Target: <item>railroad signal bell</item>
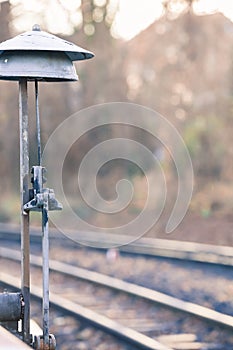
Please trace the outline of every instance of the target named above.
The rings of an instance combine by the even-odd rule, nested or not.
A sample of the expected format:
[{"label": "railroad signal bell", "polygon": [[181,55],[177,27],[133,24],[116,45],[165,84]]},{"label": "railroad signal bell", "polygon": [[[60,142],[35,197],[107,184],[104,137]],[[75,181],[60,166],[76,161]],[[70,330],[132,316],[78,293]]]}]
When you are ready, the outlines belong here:
[{"label": "railroad signal bell", "polygon": [[5,80],[18,80],[25,78],[30,81],[33,80],[53,82],[54,81],[77,81],[78,77],[76,73],[73,61],[84,60],[92,58],[94,54],[72,43],[40,30],[39,25],[34,25],[32,30],[21,34],[0,44],[0,79]]},{"label": "railroad signal bell", "polygon": [[[40,129],[39,107],[38,96],[38,82],[43,81],[50,82],[77,81],[78,77],[72,61],[84,60],[92,58],[94,54],[74,44],[43,31],[41,31],[39,25],[34,25],[32,30],[19,35],[0,44],[0,80],[4,80],[19,81],[19,102],[20,146],[20,181],[21,203],[21,292],[23,296],[22,331],[22,337],[25,342],[32,345],[36,350],[54,350],[56,345],[55,339],[53,335],[49,334],[49,263],[48,214],[49,210],[60,210],[62,207],[55,197],[53,190],[43,187],[44,181],[43,175],[45,170],[41,165],[41,152]],[[42,243],[43,265],[43,337],[35,337],[32,344],[30,330],[30,258],[29,214],[32,209],[42,213]],[[35,98],[38,153],[38,165],[32,167],[32,187],[29,191],[29,155],[28,134],[29,130],[28,125],[28,106],[27,81],[35,81]],[[10,313],[1,318],[1,309],[0,312],[0,322],[12,321],[12,317]],[[16,302],[12,308],[17,308]],[[2,298],[0,294],[0,304]]]}]

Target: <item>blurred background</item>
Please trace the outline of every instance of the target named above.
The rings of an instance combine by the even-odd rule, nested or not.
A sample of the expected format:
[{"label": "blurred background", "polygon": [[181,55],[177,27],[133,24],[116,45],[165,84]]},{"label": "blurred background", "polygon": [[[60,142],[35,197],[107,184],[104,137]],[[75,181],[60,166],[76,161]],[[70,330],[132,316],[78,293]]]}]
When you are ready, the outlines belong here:
[{"label": "blurred background", "polygon": [[[231,232],[233,201],[233,119],[232,115],[233,101],[233,7],[230,1],[185,0],[42,0],[0,1],[0,42],[25,31],[31,30],[33,24],[39,23],[42,29],[73,42],[95,53],[93,60],[78,63],[76,67],[80,79],[78,83],[40,84],[40,101],[42,129],[42,143],[45,144],[51,134],[62,121],[79,110],[97,104],[116,101],[137,103],[152,108],[168,119],[178,130],[185,141],[193,162],[195,180],[193,196],[189,211],[175,236],[180,238],[194,226],[196,240],[205,241],[203,229],[209,242],[216,242],[214,236],[218,234],[216,240],[233,244]],[[19,222],[19,154],[18,111],[18,87],[16,83],[0,81],[0,195],[0,222]],[[119,160],[112,164],[108,164],[99,172],[97,182],[101,192],[106,199],[111,198],[112,185],[120,178],[127,176],[134,183],[136,190],[136,199],[127,213],[130,217],[138,214],[143,207],[145,188],[145,180],[139,169],[132,164]],[[109,137],[120,137],[122,130],[108,128],[108,130],[94,130],[81,138],[71,149],[66,159],[64,170],[66,179],[70,179],[65,185],[67,193],[73,193],[73,179],[76,174],[76,169],[83,157],[95,144]],[[153,232],[162,233],[169,212],[174,204],[177,188],[177,181],[174,177],[174,171],[170,157],[156,142],[143,132],[131,128],[124,133],[144,144],[159,156],[165,173],[170,196],[161,220]],[[36,163],[34,102],[29,103],[30,125],[31,164]],[[89,219],[94,224],[105,219],[100,215],[92,213]],[[77,201],[76,206],[85,213],[82,204]],[[29,91],[29,97],[34,94]]]}]

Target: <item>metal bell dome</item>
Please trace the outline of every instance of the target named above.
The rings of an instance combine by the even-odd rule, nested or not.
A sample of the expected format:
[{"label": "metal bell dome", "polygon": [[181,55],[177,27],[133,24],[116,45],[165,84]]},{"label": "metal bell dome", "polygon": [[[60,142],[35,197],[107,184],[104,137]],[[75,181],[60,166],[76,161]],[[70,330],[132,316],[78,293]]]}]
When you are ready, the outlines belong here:
[{"label": "metal bell dome", "polygon": [[0,80],[19,80],[23,78],[30,80],[55,81],[75,81],[79,79],[72,61],[89,59],[93,57],[94,54],[72,43],[62,39],[56,36],[40,30],[39,25],[34,25],[32,30],[21,34],[0,44]]}]

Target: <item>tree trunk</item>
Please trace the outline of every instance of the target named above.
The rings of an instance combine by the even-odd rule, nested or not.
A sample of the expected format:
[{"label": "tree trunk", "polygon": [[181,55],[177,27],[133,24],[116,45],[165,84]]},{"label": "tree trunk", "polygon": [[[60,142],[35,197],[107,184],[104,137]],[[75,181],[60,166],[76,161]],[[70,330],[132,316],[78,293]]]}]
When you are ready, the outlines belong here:
[{"label": "tree trunk", "polygon": [[0,36],[0,40],[1,42],[6,40],[10,38],[10,30],[9,26],[10,20],[10,6],[11,8],[9,1],[5,1],[1,3],[0,4],[0,19],[1,27]]}]

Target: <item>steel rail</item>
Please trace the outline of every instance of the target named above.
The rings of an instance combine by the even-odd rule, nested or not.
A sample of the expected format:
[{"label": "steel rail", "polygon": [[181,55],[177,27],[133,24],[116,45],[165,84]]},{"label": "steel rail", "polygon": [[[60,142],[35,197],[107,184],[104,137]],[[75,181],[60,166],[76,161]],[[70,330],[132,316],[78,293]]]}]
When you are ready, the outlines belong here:
[{"label": "steel rail", "polygon": [[[166,346],[151,338],[143,334],[128,327],[124,326],[119,323],[89,309],[71,301],[65,298],[59,296],[54,293],[50,293],[50,301],[51,305],[52,305],[60,310],[62,310],[76,318],[81,319],[106,332],[112,334],[141,349],[150,350],[172,350],[170,347]],[[0,273],[0,281],[4,284],[19,289],[19,280],[4,273]],[[33,286],[31,288],[31,295],[38,299],[42,299],[43,292],[41,288]]]},{"label": "steel rail", "polygon": [[[233,317],[229,315],[221,313],[212,309],[193,303],[182,300],[148,288],[131,283],[96,272],[53,260],[50,260],[50,270],[93,283],[138,297],[142,298],[149,301],[163,305],[170,308],[190,314],[194,316],[219,325],[233,329]],[[7,248],[0,248],[0,256],[9,259],[17,261],[19,260],[20,253],[14,250]],[[33,266],[41,267],[42,262],[41,258],[31,254],[30,259]]]},{"label": "steel rail", "polygon": [[30,347],[14,335],[4,328],[5,327],[0,326],[0,345],[1,349],[6,350],[28,350],[33,349]]},{"label": "steel rail", "polygon": [[[123,236],[114,237],[114,235],[104,234],[99,234],[97,235],[92,232],[84,232],[68,233],[68,238],[56,230],[52,229],[50,231],[50,239],[61,240],[65,241],[69,244],[77,244],[76,241],[86,246],[88,243],[96,249],[106,250],[108,246],[119,244],[118,250],[131,254],[140,254],[150,256],[155,256],[190,261],[227,266],[233,267],[233,247],[192,242],[163,239],[145,237],[138,240],[127,245],[124,245],[126,238]],[[18,226],[5,224],[0,223],[0,238],[15,239],[19,240],[19,230]],[[30,232],[31,242],[41,242],[41,233],[35,227]],[[96,246],[96,237],[98,237],[98,243],[99,247]],[[103,248],[100,248],[101,245],[107,247]]]}]

